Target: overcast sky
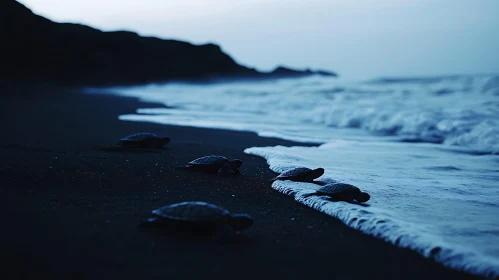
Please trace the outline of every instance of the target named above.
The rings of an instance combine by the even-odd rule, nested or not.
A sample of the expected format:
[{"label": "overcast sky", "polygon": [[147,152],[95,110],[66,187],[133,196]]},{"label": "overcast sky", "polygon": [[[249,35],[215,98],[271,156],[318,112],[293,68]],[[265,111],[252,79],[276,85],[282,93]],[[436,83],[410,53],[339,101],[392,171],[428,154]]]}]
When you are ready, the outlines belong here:
[{"label": "overcast sky", "polygon": [[59,22],[79,22],[104,30],[126,29],[135,31],[142,35],[147,35],[184,40],[197,44],[211,42],[218,44],[238,62],[262,70],[269,70],[280,64],[298,68],[323,68],[336,71],[345,78],[360,79],[382,76],[396,76],[480,73],[499,73],[499,0],[20,0],[36,13]]}]

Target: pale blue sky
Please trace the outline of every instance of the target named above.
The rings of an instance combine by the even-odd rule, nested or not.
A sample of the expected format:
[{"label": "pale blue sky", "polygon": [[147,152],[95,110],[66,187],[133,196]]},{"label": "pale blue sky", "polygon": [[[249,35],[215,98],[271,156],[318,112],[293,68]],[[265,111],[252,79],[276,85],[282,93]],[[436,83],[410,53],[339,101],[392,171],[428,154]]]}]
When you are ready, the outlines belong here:
[{"label": "pale blue sky", "polygon": [[209,42],[217,43],[238,62],[262,70],[268,70],[280,64],[298,68],[310,67],[334,70],[346,78],[361,79],[382,76],[396,76],[483,73],[499,73],[499,0],[274,0],[20,0],[36,13],[60,22],[79,22],[104,30],[128,29],[146,35],[183,40],[198,44]]}]

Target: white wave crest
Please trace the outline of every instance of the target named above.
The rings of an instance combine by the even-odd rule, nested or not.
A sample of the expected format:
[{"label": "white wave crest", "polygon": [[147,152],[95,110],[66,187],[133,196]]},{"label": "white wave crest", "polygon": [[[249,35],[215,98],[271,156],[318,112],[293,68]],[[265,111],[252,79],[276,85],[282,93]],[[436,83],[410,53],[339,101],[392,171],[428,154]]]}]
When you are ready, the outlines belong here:
[{"label": "white wave crest", "polygon": [[[305,139],[298,130],[315,125],[324,131],[329,127],[362,129],[378,135],[387,135],[396,136],[402,141],[440,143],[447,145],[457,145],[479,153],[499,153],[499,135],[498,131],[499,115],[499,95],[496,91],[497,77],[489,76],[463,76],[420,79],[388,79],[367,83],[348,83],[333,79],[313,78],[256,83],[238,83],[199,85],[179,84],[153,85],[135,88],[118,88],[112,90],[128,96],[138,96],[147,101],[160,101],[173,108],[167,113],[180,112],[174,116],[163,115],[161,122],[180,123],[194,126],[231,128],[254,131],[263,135],[277,135],[289,139]],[[316,133],[307,138],[309,142],[326,143],[325,133]],[[174,119],[178,114],[182,114],[182,119]],[[157,121],[160,116],[151,116]],[[149,111],[142,110],[143,115]],[[145,115],[135,117],[145,118]]]}]

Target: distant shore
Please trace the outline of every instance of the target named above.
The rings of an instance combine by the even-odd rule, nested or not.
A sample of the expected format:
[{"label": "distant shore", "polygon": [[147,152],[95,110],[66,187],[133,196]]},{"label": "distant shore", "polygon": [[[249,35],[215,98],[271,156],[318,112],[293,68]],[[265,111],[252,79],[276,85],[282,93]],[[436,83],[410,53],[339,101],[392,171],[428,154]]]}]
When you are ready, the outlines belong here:
[{"label": "distant shore", "polygon": [[[272,138],[262,138],[253,133],[118,121],[118,114],[132,113],[139,107],[161,107],[161,104],[146,104],[130,98],[82,94],[79,89],[21,88],[12,87],[0,100],[3,137],[0,141],[2,159],[0,183],[0,204],[6,209],[0,212],[4,226],[0,232],[0,254],[4,260],[1,279],[149,279],[218,277],[224,279],[276,278],[299,279],[325,277],[336,279],[469,279],[474,276],[448,269],[407,249],[401,249],[347,227],[339,221],[297,203],[291,198],[272,190],[269,180],[274,176],[263,159],[244,154],[243,150],[249,146],[304,145]],[[237,243],[222,246],[205,239],[140,231],[136,227],[140,219],[157,206],[186,200],[201,200],[221,205],[234,212],[247,213],[254,217],[255,223]],[[148,131],[169,137],[173,140],[162,153],[106,153],[95,150],[95,146],[113,144],[122,136],[140,131]],[[212,154],[218,154],[243,160],[242,175],[234,177],[221,177],[180,171],[172,169],[198,157]]]}]

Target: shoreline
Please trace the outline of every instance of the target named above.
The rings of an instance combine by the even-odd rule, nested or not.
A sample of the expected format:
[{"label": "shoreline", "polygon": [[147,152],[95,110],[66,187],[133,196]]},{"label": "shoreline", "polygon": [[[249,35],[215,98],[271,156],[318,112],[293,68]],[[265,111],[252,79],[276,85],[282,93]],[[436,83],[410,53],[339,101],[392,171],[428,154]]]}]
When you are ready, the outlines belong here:
[{"label": "shoreline", "polygon": [[[3,241],[2,257],[9,260],[4,271],[6,277],[102,279],[107,278],[125,278],[204,277],[215,275],[225,278],[285,277],[294,278],[313,277],[407,279],[466,279],[479,277],[449,269],[408,249],[399,248],[346,226],[342,222],[298,203],[291,197],[279,193],[271,188],[269,181],[274,175],[263,158],[245,154],[244,149],[249,147],[282,145],[315,146],[272,138],[258,137],[256,133],[119,121],[119,114],[132,113],[141,106],[164,107],[158,104],[141,102],[136,99],[106,95],[85,94],[76,89],[31,88],[23,90],[10,89],[6,96],[1,96],[2,125],[7,136],[0,141],[5,165],[1,167],[0,202],[8,210],[1,213],[7,227],[0,236]],[[186,236],[170,236],[136,230],[137,223],[155,207],[184,200],[200,200],[218,204],[234,212],[247,213],[253,216],[255,223],[238,243],[224,246]],[[93,146],[114,144],[120,137],[140,131],[149,131],[172,138],[163,153],[105,153],[94,150]],[[231,178],[179,171],[172,168],[209,153],[243,160],[242,175]],[[25,269],[21,272],[15,268],[22,265]]]}]

